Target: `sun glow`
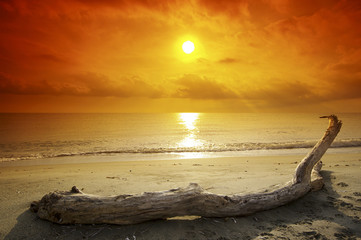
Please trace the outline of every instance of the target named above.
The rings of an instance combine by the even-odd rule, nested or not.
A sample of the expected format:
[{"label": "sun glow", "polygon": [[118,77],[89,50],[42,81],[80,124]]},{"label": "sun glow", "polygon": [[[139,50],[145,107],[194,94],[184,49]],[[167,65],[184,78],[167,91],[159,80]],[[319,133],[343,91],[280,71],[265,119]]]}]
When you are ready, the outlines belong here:
[{"label": "sun glow", "polygon": [[192,53],[195,49],[194,43],[190,41],[187,41],[183,43],[182,48],[185,53],[188,54]]}]

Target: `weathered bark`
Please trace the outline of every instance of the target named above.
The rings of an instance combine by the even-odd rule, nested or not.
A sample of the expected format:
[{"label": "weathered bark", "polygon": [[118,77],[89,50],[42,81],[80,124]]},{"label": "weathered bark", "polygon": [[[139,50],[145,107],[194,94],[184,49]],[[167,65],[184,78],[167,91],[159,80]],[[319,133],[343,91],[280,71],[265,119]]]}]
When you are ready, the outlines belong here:
[{"label": "weathered bark", "polygon": [[251,214],[260,211],[274,208],[285,204],[295,200],[306,194],[311,190],[318,190],[322,188],[323,184],[322,177],[319,172],[323,164],[319,161],[333,141],[340,129],[342,124],[335,115],[327,116],[329,120],[329,125],[323,137],[297,167],[293,179],[283,187],[273,191],[245,195],[237,194],[228,196],[210,193],[205,191],[197,183],[191,183],[187,188],[180,188],[159,192],[147,192],[137,195],[100,196],[85,194],[80,191],[74,186],[70,192],[55,192],[47,194],[40,201],[31,203],[31,209],[41,218],[54,222],[62,224],[71,224],[75,223],[90,224],[110,223],[111,224],[133,224],[155,219],[164,219],[177,216],[184,216],[191,215],[207,217],[219,217],[242,216]]}]

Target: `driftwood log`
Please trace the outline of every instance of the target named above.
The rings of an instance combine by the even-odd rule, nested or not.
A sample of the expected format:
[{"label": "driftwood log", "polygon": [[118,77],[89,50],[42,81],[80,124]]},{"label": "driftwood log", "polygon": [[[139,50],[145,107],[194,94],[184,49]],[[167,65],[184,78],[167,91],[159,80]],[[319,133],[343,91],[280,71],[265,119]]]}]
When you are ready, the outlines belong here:
[{"label": "driftwood log", "polygon": [[329,119],[329,126],[321,140],[320,139],[311,151],[298,165],[292,180],[280,188],[272,191],[266,192],[242,195],[243,194],[227,195],[214,194],[203,190],[197,183],[191,183],[187,188],[180,188],[159,192],[147,192],[137,195],[100,196],[85,194],[79,190],[75,186],[68,192],[55,192],[47,194],[39,201],[33,202],[30,207],[40,218],[61,224],[99,224],[103,223],[116,224],[133,224],[156,219],[166,219],[171,217],[180,216],[225,217],[248,215],[260,211],[271,209],[286,204],[303,196],[311,190],[318,190],[322,188],[323,182],[320,172],[322,165],[320,160],[333,141],[340,130],[342,123],[335,115],[320,117]]}]

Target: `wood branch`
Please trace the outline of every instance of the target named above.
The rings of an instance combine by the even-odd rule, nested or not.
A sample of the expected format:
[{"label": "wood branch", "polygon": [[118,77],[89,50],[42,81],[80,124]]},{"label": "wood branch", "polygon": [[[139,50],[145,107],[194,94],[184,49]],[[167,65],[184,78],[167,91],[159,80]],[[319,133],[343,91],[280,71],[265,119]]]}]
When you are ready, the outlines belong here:
[{"label": "wood branch", "polygon": [[221,217],[242,216],[251,214],[259,211],[271,209],[286,204],[303,196],[311,190],[318,190],[322,188],[323,182],[320,172],[322,165],[319,161],[331,144],[340,130],[342,124],[335,115],[327,116],[329,120],[329,126],[321,140],[316,144],[312,150],[299,164],[296,169],[293,179],[283,187],[269,192],[249,194],[221,195],[208,192],[203,189],[196,183],[191,183],[187,188],[180,188],[159,192],[147,192],[137,195],[100,196],[85,194],[74,186],[70,192],[55,192],[45,195],[40,201],[32,203],[30,208],[41,218],[60,224],[72,224],[76,223],[87,224],[99,224],[103,223],[116,224],[133,224],[156,219],[164,219],[177,216],[184,216],[191,215],[207,217]]}]

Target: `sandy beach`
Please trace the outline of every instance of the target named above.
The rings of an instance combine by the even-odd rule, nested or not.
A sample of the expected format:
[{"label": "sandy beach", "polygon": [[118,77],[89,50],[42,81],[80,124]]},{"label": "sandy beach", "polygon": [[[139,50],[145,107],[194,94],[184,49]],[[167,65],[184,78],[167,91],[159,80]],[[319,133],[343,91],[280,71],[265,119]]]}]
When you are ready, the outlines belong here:
[{"label": "sandy beach", "polygon": [[185,187],[192,182],[198,183],[206,190],[215,193],[229,194],[261,191],[282,185],[291,179],[294,170],[303,156],[232,157],[217,158],[118,162],[39,165],[31,166],[10,166],[0,165],[0,239],[157,239],[325,239],[361,239],[361,187],[360,183],[361,169],[361,154],[326,154],[322,159],[324,163],[322,173],[325,183],[324,188],[317,192],[313,192],[300,199],[285,206],[245,217],[223,218],[199,218],[192,220],[184,219],[152,221],[140,224],[123,226],[111,225],[59,225],[42,220],[29,210],[30,203],[35,200],[40,200],[44,194],[57,190],[62,191],[71,189],[74,185],[86,193],[101,195],[138,194],[147,191],[160,191],[178,187]]}]

